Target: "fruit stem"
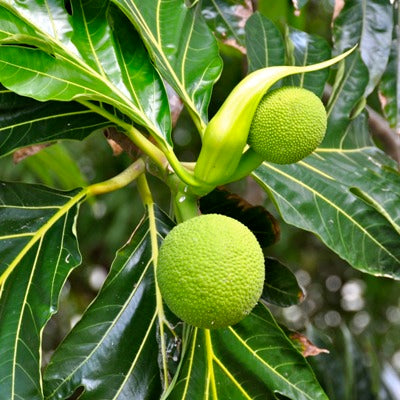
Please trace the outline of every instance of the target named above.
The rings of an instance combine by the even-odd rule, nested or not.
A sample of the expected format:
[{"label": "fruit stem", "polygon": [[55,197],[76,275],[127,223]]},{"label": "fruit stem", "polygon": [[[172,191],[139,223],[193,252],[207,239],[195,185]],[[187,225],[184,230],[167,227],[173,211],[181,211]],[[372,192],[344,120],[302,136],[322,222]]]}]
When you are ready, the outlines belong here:
[{"label": "fruit stem", "polygon": [[238,166],[233,174],[225,184],[239,180],[247,176],[262,164],[263,160],[262,156],[258,155],[250,146],[242,156],[238,165]]},{"label": "fruit stem", "polygon": [[197,203],[198,197],[191,192],[190,187],[186,185],[175,175],[169,175],[167,182],[171,190],[173,197],[173,204],[174,212],[177,223],[180,223],[194,217],[199,215],[198,202]]}]

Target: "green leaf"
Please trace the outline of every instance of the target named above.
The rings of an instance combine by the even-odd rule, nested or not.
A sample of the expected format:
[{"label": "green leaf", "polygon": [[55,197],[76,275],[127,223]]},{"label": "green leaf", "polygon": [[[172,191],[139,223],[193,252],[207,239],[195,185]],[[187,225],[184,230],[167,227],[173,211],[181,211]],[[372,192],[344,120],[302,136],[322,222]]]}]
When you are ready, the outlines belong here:
[{"label": "green leaf", "polygon": [[273,66],[284,65],[285,55],[284,43],[280,32],[273,22],[258,12],[255,12],[248,20],[245,27],[246,33],[246,42],[247,54],[249,65],[249,72],[266,67]]},{"label": "green leaf", "polygon": [[244,50],[246,34],[244,28],[247,19],[252,13],[251,5],[244,0],[204,0],[201,5],[202,9],[202,15],[218,40],[225,44],[243,51]]},{"label": "green leaf", "polygon": [[208,27],[201,15],[200,5],[188,9],[183,0],[112,0],[125,14],[135,26],[142,37],[153,57],[156,65],[162,75],[179,95],[191,114],[200,133],[204,132],[207,121],[207,110],[213,85],[221,73],[222,65],[218,52],[217,42]]},{"label": "green leaf", "polygon": [[392,40],[394,3],[384,0],[348,0],[334,22],[333,39],[337,51],[340,53],[358,43],[361,54],[362,61],[367,67],[369,78],[368,83],[365,89],[365,96],[371,93],[385,70],[389,55]]},{"label": "green leaf", "polygon": [[0,277],[1,288],[0,309],[0,400],[32,399],[43,399],[41,377],[41,356],[40,352],[42,331],[46,323],[57,308],[59,294],[70,271],[80,263],[81,259],[75,236],[75,224],[78,205],[85,195],[85,191],[77,190],[62,192],[35,185],[1,182],[0,187]]},{"label": "green leaf", "polygon": [[156,240],[166,235],[173,224],[160,210],[150,207],[147,215],[138,226],[130,240],[117,254],[109,274],[99,294],[67,337],[53,355],[45,373],[45,399],[65,399],[72,395],[77,388],[82,386],[85,390],[79,399],[124,399],[143,398],[156,399],[160,397],[164,385],[169,383],[171,371],[179,356],[180,338],[168,327],[161,302],[161,298],[155,287],[153,261],[157,254]]},{"label": "green leaf", "polygon": [[139,37],[124,15],[106,1],[99,3],[85,2],[78,0],[71,0],[72,15],[68,15],[63,2],[53,2],[47,7],[42,7],[34,0],[11,4],[0,0],[0,24],[6,27],[0,34],[0,83],[18,94],[42,101],[53,100],[67,101],[74,100],[95,100],[112,105],[138,123],[146,127],[155,137],[167,146],[170,141],[170,119],[168,103],[163,84],[151,63]]},{"label": "green leaf", "polygon": [[305,294],[303,290],[299,285],[295,276],[287,267],[281,264],[278,260],[271,258],[265,258],[265,279],[262,297],[264,300],[272,304],[283,307],[287,307],[298,304],[304,299]]},{"label": "green leaf", "polygon": [[191,341],[187,341],[181,367],[173,387],[167,398],[180,400],[215,399],[274,399],[273,393],[281,394],[293,400],[307,400],[327,399],[308,364],[279,327],[266,307],[260,303],[247,318],[238,324],[228,328],[209,331],[195,328],[187,334]]},{"label": "green leaf", "polygon": [[387,68],[382,77],[379,87],[379,97],[382,105],[383,111],[391,127],[400,133],[400,57],[399,52],[398,39],[395,39],[392,44],[391,51]]},{"label": "green leaf", "polygon": [[281,214],[285,221],[300,228],[313,232],[330,248],[357,269],[375,275],[400,279],[400,249],[398,245],[400,232],[400,214],[398,206],[400,199],[400,176],[393,161],[381,151],[372,147],[347,150],[338,148],[322,149],[296,164],[281,166],[265,163],[254,172],[254,176],[263,188],[270,193]]},{"label": "green leaf", "polygon": [[[331,51],[329,45],[326,40],[315,35],[311,35],[305,32],[289,27],[287,34],[287,51],[289,60],[291,65],[308,65],[317,63],[329,59],[331,56]],[[285,85],[294,86],[300,86],[312,91],[320,97],[323,93],[324,87],[329,75],[329,70],[325,69],[309,73],[304,73],[285,78]]]},{"label": "green leaf", "polygon": [[368,82],[368,71],[361,59],[360,52],[356,51],[339,64],[339,68],[335,80],[332,93],[329,99],[327,106],[328,125],[326,135],[321,147],[342,147],[342,143],[345,139],[350,125],[353,119],[359,112],[359,107],[363,108],[365,104],[364,92]]},{"label": "green leaf", "polygon": [[3,156],[19,148],[63,139],[82,140],[90,134],[95,131],[110,125],[110,122],[99,115],[87,109],[78,103],[74,102],[64,103],[52,101],[46,102],[41,102],[25,97],[19,96],[9,90],[4,88],[0,88],[0,156]]}]

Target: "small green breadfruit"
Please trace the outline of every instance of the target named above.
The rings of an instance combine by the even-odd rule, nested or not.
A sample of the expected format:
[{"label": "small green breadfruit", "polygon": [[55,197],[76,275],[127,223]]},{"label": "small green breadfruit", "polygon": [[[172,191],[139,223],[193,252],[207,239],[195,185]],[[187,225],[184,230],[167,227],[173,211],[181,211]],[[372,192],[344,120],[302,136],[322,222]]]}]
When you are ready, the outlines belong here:
[{"label": "small green breadfruit", "polygon": [[265,273],[263,252],[254,234],[244,225],[235,219],[218,214],[206,214],[188,220],[174,227],[166,237],[160,248],[158,261],[156,278],[163,298],[171,311],[184,321],[194,326],[209,329],[220,328],[235,324],[249,314],[260,298],[263,289]]},{"label": "small green breadfruit", "polygon": [[297,162],[312,153],[323,140],[327,125],[327,116],[324,106],[319,97],[309,90],[298,87],[282,87],[266,94],[260,102],[253,118],[248,137],[248,143],[252,149],[267,161],[280,164],[288,164]]}]

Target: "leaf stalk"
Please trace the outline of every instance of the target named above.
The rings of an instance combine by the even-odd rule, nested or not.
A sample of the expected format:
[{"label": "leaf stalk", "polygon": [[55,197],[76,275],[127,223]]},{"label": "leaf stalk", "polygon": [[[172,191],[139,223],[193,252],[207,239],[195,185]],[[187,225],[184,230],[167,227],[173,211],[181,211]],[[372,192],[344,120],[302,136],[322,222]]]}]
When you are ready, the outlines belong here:
[{"label": "leaf stalk", "polygon": [[142,175],[145,171],[145,164],[142,158],[140,158],[129,166],[129,167],[119,174],[105,181],[93,184],[88,187],[87,190],[88,195],[94,196],[114,191],[126,186],[134,180]]}]

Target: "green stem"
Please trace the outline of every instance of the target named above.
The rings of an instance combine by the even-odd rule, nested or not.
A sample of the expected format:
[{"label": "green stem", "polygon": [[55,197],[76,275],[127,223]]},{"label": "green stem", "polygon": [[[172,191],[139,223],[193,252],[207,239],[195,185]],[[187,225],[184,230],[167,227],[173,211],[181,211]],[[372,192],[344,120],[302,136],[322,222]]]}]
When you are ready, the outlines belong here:
[{"label": "green stem", "polygon": [[119,126],[124,129],[126,134],[131,139],[133,143],[145,153],[163,170],[165,170],[167,166],[167,161],[162,151],[144,136],[133,126],[125,122],[103,108],[89,101],[85,100],[79,100],[80,103],[95,112]]},{"label": "green stem", "polygon": [[157,141],[158,147],[149,140],[138,130],[134,126],[127,123],[101,107],[87,100],[78,100],[83,105],[114,123],[123,129],[126,135],[131,139],[134,144],[151,158],[162,171],[166,171],[168,168],[168,162],[172,168],[182,181],[189,185],[196,187],[201,186],[201,184],[198,180],[194,178],[193,173],[185,169],[179,161],[172,149],[167,147],[155,134],[153,138]]},{"label": "green stem", "polygon": [[145,164],[142,159],[138,159],[126,169],[124,171],[110,179],[102,182],[93,184],[87,187],[87,194],[92,196],[106,193],[117,190],[127,185],[140,176],[144,173],[145,169]]},{"label": "green stem", "polygon": [[249,175],[254,170],[262,164],[263,158],[251,149],[251,148],[247,148],[249,149],[243,154],[237,167],[234,173],[230,176],[229,181],[223,183],[225,184],[236,181],[241,179]]},{"label": "green stem", "polygon": [[175,196],[174,201],[175,212],[176,218],[178,223],[188,220],[199,215],[197,197],[190,194],[186,191],[178,191]]},{"label": "green stem", "polygon": [[168,177],[167,184],[169,185],[173,198],[173,205],[175,217],[177,222],[179,223],[199,215],[198,202],[198,196],[192,193],[189,187],[183,183],[176,175],[171,175]]}]

